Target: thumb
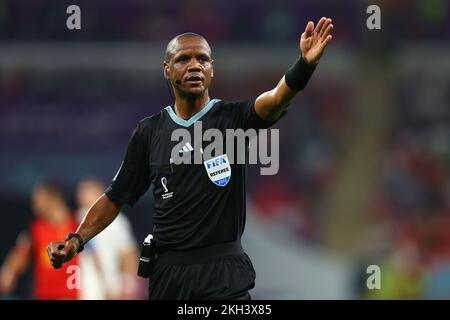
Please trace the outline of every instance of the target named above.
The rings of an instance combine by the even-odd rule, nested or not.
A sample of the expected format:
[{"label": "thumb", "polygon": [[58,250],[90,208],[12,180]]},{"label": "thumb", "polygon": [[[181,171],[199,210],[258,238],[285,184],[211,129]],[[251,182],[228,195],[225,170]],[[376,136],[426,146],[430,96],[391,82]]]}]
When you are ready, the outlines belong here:
[{"label": "thumb", "polygon": [[303,34],[305,36],[303,37],[308,37],[312,35],[314,28],[314,23],[311,21],[310,20],[307,24],[307,25]]}]

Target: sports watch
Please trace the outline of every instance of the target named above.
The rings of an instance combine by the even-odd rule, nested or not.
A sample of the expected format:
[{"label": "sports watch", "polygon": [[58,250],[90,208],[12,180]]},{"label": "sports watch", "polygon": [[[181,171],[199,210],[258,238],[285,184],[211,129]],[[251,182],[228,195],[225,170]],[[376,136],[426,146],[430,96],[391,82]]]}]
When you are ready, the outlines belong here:
[{"label": "sports watch", "polygon": [[69,233],[67,236],[66,241],[70,240],[72,238],[77,238],[77,239],[79,243],[79,247],[77,251],[78,254],[84,250],[84,242],[82,238],[79,234],[75,233]]}]

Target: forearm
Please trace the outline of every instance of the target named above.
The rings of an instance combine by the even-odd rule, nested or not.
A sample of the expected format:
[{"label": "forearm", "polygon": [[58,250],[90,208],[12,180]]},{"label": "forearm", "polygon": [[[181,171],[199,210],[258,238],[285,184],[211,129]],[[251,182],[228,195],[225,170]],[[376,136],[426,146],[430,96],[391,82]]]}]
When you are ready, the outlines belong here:
[{"label": "forearm", "polygon": [[104,193],[88,211],[82,222],[79,226],[76,232],[81,236],[85,243],[94,237],[107,227],[111,223],[112,223],[117,216],[120,210],[120,206],[111,201]]},{"label": "forearm", "polygon": [[276,87],[272,90],[264,93],[257,98],[255,102],[255,110],[262,119],[269,121],[273,121],[279,118],[281,114],[289,105],[298,93],[305,88],[316,67],[316,64],[307,64],[301,57],[286,73],[278,83]]},{"label": "forearm", "polygon": [[273,92],[275,103],[274,109],[283,109],[287,107],[288,107],[291,102],[299,92],[299,91],[294,90],[289,87],[286,82],[285,76],[284,75],[277,85]]},{"label": "forearm", "polygon": [[286,84],[284,76],[273,90],[266,92],[262,94],[256,99],[255,104],[255,109],[258,115],[263,119],[267,121],[273,121],[279,118],[284,109],[288,107],[291,101],[294,99],[298,92],[290,89]]}]

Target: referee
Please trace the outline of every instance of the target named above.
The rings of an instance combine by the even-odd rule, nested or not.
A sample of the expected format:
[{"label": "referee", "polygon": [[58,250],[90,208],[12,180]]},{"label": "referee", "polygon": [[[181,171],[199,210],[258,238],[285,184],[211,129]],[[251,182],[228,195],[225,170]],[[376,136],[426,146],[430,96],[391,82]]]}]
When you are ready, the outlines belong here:
[{"label": "referee", "polygon": [[[57,269],[83,250],[85,244],[109,225],[117,216],[123,204],[134,205],[152,184],[155,202],[153,218],[154,225],[153,236],[157,254],[150,276],[149,299],[250,299],[249,290],[255,286],[255,272],[249,257],[242,249],[240,240],[244,230],[246,214],[245,197],[245,165],[233,164],[219,172],[220,179],[216,179],[208,170],[209,166],[206,158],[204,165],[172,163],[171,153],[177,142],[171,140],[172,132],[177,129],[186,129],[192,134],[195,121],[202,121],[203,130],[218,129],[224,134],[226,129],[266,129],[282,117],[291,101],[306,85],[327,45],[331,40],[332,20],[324,17],[315,25],[310,21],[300,39],[301,57],[286,73],[273,90],[261,94],[255,101],[227,102],[217,99],[210,99],[208,92],[213,76],[213,61],[209,45],[202,36],[191,33],[182,34],[171,40],[167,46],[164,64],[164,77],[171,83],[175,96],[174,104],[139,122],[133,133],[120,169],[109,187],[90,209],[76,231],[68,235],[66,240],[53,242],[48,245],[47,252],[53,267]],[[205,145],[194,145],[192,140],[179,151],[193,153],[202,152]],[[225,155],[217,155],[215,164],[224,165],[228,160]]]}]

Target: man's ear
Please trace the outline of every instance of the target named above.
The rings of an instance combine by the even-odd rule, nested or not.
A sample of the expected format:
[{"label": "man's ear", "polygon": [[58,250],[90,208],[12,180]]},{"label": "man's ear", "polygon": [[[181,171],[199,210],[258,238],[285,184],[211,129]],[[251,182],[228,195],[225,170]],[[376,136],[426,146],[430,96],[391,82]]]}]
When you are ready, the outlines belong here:
[{"label": "man's ear", "polygon": [[164,60],[163,67],[164,77],[167,81],[168,80],[170,79],[169,74],[169,66],[167,62],[165,61]]}]

